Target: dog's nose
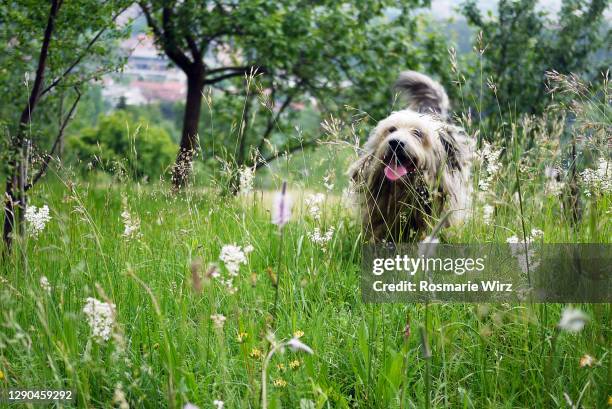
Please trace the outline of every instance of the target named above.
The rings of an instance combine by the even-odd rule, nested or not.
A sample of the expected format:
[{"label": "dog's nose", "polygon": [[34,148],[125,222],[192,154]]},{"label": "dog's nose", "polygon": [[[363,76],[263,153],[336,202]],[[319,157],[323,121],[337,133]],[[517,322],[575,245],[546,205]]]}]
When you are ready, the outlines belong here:
[{"label": "dog's nose", "polygon": [[404,149],[404,144],[403,142],[396,139],[393,139],[388,142],[389,147],[392,151],[396,152],[400,151]]}]

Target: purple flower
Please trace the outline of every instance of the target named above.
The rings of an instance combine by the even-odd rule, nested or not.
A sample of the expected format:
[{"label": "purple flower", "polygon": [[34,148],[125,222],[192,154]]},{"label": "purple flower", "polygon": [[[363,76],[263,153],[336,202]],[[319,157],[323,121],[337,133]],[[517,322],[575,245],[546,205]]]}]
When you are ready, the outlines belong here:
[{"label": "purple flower", "polygon": [[291,217],[292,198],[287,194],[286,187],[287,184],[285,180],[283,183],[281,192],[278,192],[275,197],[272,212],[272,223],[280,227],[281,228],[288,222]]}]

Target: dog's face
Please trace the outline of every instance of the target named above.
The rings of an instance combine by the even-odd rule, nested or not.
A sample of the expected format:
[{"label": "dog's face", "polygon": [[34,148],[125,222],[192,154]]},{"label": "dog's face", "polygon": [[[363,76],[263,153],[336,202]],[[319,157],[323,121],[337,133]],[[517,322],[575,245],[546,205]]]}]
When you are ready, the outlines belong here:
[{"label": "dog's face", "polygon": [[439,121],[429,114],[424,114],[407,109],[402,111],[395,112],[380,122],[372,132],[365,148],[373,158],[370,171],[372,176],[380,183],[405,183],[413,184],[417,180],[423,180],[432,184],[438,170],[442,168],[447,155],[443,141],[444,124]]},{"label": "dog's face", "polygon": [[444,211],[451,215],[446,219],[451,223],[461,218],[469,204],[469,177],[473,143],[461,128],[451,124],[448,119],[448,98],[442,86],[423,74],[408,71],[401,74],[396,86],[408,97],[408,108],[394,113],[379,122],[370,135],[359,158],[350,167],[349,174],[362,194],[362,213],[367,233],[377,240],[412,240],[427,232],[430,227],[430,218],[434,219]]}]

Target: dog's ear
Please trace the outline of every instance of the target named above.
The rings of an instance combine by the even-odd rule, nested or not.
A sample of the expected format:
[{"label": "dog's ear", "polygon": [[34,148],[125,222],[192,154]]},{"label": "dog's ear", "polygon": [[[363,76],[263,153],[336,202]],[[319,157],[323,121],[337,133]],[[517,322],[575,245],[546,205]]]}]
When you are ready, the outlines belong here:
[{"label": "dog's ear", "polygon": [[394,87],[406,96],[409,107],[417,112],[426,113],[435,113],[445,120],[448,116],[449,108],[449,99],[443,87],[437,82],[425,75],[414,71],[403,71],[400,75]]},{"label": "dog's ear", "polygon": [[446,155],[446,161],[448,169],[461,171],[469,164],[472,157],[474,146],[473,140],[460,128],[449,125],[440,130],[440,140],[445,151]]}]

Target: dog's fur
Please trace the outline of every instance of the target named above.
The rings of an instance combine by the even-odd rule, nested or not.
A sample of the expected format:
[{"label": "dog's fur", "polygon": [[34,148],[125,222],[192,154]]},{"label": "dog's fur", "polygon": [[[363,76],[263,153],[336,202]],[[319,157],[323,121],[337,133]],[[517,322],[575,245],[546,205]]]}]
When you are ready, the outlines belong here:
[{"label": "dog's fur", "polygon": [[443,87],[427,76],[413,71],[406,71],[401,74],[396,84],[397,89],[407,98],[408,108],[395,112],[379,122],[371,133],[361,156],[349,169],[349,173],[362,200],[363,228],[367,238],[374,241],[388,241],[401,242],[422,240],[444,212],[449,212],[448,223],[457,223],[468,209],[471,195],[470,173],[473,148],[473,142],[462,129],[449,123],[449,106],[448,97]]}]

